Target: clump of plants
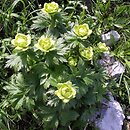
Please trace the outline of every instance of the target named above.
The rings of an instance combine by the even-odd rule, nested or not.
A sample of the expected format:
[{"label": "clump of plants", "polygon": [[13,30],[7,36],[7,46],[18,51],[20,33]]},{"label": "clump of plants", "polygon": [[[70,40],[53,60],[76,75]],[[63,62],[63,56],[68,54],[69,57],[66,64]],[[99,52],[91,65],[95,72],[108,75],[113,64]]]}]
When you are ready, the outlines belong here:
[{"label": "clump of plants", "polygon": [[[7,40],[9,52],[3,55],[5,64],[5,68],[9,70],[8,76],[5,82],[3,80],[2,89],[4,92],[0,106],[1,107],[0,114],[1,123],[0,128],[5,129],[11,125],[11,129],[20,129],[16,127],[20,121],[24,123],[24,116],[28,114],[30,122],[34,124],[36,123],[35,127],[31,126],[27,126],[27,129],[40,129],[49,130],[56,129],[61,130],[74,129],[78,129],[82,130],[86,128],[90,122],[91,117],[100,107],[100,103],[105,96],[107,90],[108,90],[106,82],[108,78],[103,68],[98,63],[98,61],[101,57],[103,53],[110,53],[110,48],[106,44],[101,42],[100,37],[101,31],[99,27],[95,24],[98,20],[88,14],[86,7],[80,2],[70,2],[67,7],[60,5],[55,2],[44,3],[43,7],[31,13],[28,17],[30,26],[26,25],[27,28],[22,28],[23,25],[20,25],[14,36]],[[75,12],[75,8],[80,9]]]}]

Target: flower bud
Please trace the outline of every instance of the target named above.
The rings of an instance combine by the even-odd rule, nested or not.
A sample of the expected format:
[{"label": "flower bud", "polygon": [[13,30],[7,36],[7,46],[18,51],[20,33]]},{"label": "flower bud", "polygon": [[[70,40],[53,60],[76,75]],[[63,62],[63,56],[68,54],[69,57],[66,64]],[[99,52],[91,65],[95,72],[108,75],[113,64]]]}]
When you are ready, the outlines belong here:
[{"label": "flower bud", "polygon": [[87,59],[88,60],[92,60],[93,56],[93,48],[92,47],[89,47],[85,48],[85,49],[80,51],[81,56]]},{"label": "flower bud", "polygon": [[68,60],[69,65],[72,66],[76,66],[77,64],[77,58],[75,57],[69,57]]},{"label": "flower bud", "polygon": [[100,42],[96,45],[98,46],[98,50],[101,52],[105,52],[109,51],[109,49],[106,45],[105,43]]}]

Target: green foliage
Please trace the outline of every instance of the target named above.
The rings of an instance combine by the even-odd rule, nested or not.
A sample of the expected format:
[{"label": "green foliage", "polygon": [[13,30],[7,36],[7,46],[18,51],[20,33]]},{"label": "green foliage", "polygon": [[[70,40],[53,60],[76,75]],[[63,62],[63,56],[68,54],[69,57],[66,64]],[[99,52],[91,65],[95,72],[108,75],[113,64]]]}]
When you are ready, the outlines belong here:
[{"label": "green foliage", "polygon": [[[129,23],[130,9],[128,5],[120,2],[117,5],[115,1],[110,0],[105,2],[98,0],[92,4],[91,13],[82,1],[59,1],[59,8],[58,12],[52,13],[49,14],[36,5],[36,1],[17,0],[13,1],[2,0],[0,4],[0,35],[0,61],[0,82],[1,80],[0,89],[0,129],[9,130],[26,129],[30,130],[34,129],[49,130],[77,129],[84,130],[89,124],[90,119],[93,114],[100,106],[100,104],[106,93],[109,90],[118,95],[117,97],[124,103],[127,99],[127,108],[130,103],[130,91],[129,87],[130,83],[129,81],[130,77],[129,73],[130,71],[130,55],[129,51],[130,45],[130,28],[128,28]],[[98,60],[101,58],[102,52],[98,51],[97,45],[100,41],[100,35],[105,32],[111,29],[117,29],[121,35],[121,40],[117,43],[113,44],[111,54],[120,60],[124,64],[126,71],[114,85],[114,80],[109,78],[102,67],[98,65]],[[31,37],[31,43],[25,48],[18,50],[10,43],[17,33],[29,34]],[[85,31],[88,29],[92,30],[92,33],[88,35],[88,33],[80,29],[76,30],[80,36],[77,35],[74,31],[74,25],[82,25],[84,24],[89,26]],[[88,46],[92,48],[91,53],[91,58],[86,58],[85,54],[81,56],[81,50],[85,50]],[[41,42],[38,41],[42,35],[52,40],[51,48],[44,46],[47,45],[45,41],[41,40]],[[67,103],[64,103],[62,98],[60,98],[55,93],[58,89],[61,97],[68,98]],[[16,41],[16,45],[20,43],[24,44],[23,39],[21,37]],[[75,59],[75,65],[69,64],[70,57]],[[58,88],[59,83],[64,84],[65,87]],[[77,94],[72,96],[70,90],[73,90]],[[42,49],[35,47],[39,43]],[[72,85],[65,85],[66,81],[68,83],[72,83]],[[73,89],[67,89],[67,87],[72,87]],[[86,36],[82,37],[82,32]],[[42,51],[45,47],[47,51]],[[106,84],[109,80],[110,84]],[[87,51],[88,55],[91,52]],[[23,126],[20,124],[26,124]]]}]

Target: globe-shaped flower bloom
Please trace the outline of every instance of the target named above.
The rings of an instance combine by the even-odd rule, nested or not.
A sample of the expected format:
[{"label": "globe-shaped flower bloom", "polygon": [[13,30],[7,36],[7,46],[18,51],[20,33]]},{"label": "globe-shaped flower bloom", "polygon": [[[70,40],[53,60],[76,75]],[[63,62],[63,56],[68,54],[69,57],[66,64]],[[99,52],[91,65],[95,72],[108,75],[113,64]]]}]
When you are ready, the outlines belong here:
[{"label": "globe-shaped flower bloom", "polygon": [[58,83],[57,88],[59,89],[55,91],[55,94],[65,103],[69,102],[71,100],[69,99],[75,98],[76,94],[76,90],[72,87],[72,82],[68,81],[64,83]]},{"label": "globe-shaped flower bloom", "polygon": [[101,52],[105,52],[109,51],[109,49],[106,45],[105,43],[100,42],[96,45],[98,46],[98,50]]},{"label": "globe-shaped flower bloom", "polygon": [[28,49],[29,44],[31,44],[31,36],[30,35],[26,35],[19,33],[15,36],[15,40],[14,38],[11,42],[16,48],[14,49],[19,50],[24,50]]},{"label": "globe-shaped flower bloom", "polygon": [[88,60],[92,60],[93,56],[93,48],[91,47],[87,47],[87,48],[80,50],[80,55],[86,59]]},{"label": "globe-shaped flower bloom", "polygon": [[82,39],[86,39],[92,32],[92,30],[90,30],[88,24],[82,24],[80,25],[75,25],[73,29],[74,33],[79,37]]},{"label": "globe-shaped flower bloom", "polygon": [[55,42],[50,38],[44,36],[44,35],[43,36],[42,35],[38,41],[38,43],[34,46],[38,49],[39,49],[44,52],[48,52],[53,49],[54,44]]},{"label": "globe-shaped flower bloom", "polygon": [[68,60],[68,64],[71,66],[76,66],[77,64],[77,58],[75,57],[69,57]]},{"label": "globe-shaped flower bloom", "polygon": [[44,8],[41,10],[44,12],[46,12],[50,14],[58,12],[59,8],[59,5],[58,4],[54,2],[49,2],[51,3],[46,3],[44,4]]}]

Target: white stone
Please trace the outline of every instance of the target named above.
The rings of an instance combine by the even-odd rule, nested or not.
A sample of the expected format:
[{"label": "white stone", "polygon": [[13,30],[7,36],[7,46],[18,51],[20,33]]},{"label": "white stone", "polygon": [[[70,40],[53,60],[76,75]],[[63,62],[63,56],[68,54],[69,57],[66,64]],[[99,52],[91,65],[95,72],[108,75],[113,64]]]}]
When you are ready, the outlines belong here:
[{"label": "white stone", "polygon": [[120,105],[117,101],[116,102],[111,94],[109,95],[110,99],[110,100],[107,104],[107,108],[102,118],[99,119],[95,121],[96,126],[100,129],[98,130],[122,130],[123,121],[125,117],[123,113],[123,111]]},{"label": "white stone", "polygon": [[111,76],[119,75],[123,73],[124,73],[125,69],[123,65],[118,61],[115,61],[111,67],[112,67],[112,71]]},{"label": "white stone", "polygon": [[118,59],[117,61],[112,57],[110,57],[110,55],[106,53],[104,53],[103,57],[101,57],[103,58],[98,61],[100,65],[102,65],[106,71],[107,74],[111,77],[115,77],[115,75],[118,79],[119,75],[120,75],[125,72],[125,68]]},{"label": "white stone", "polygon": [[108,45],[112,44],[111,43],[111,39],[113,35],[114,40],[117,42],[120,38],[120,36],[118,32],[114,30],[113,30],[105,34],[102,34],[101,37],[101,41],[107,44]]}]

